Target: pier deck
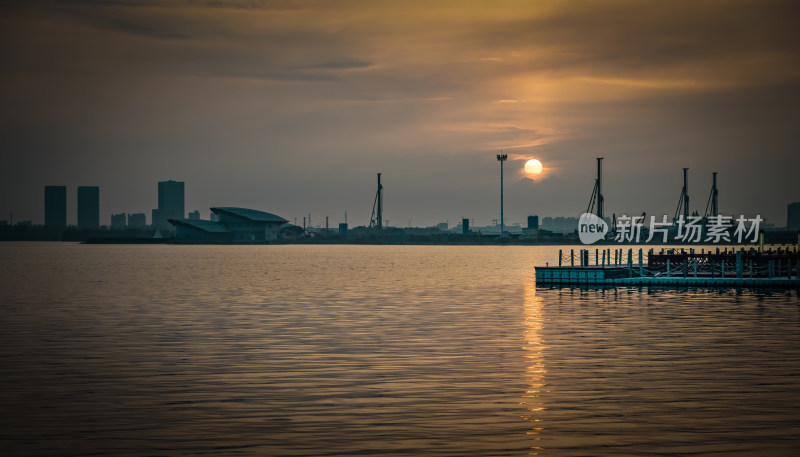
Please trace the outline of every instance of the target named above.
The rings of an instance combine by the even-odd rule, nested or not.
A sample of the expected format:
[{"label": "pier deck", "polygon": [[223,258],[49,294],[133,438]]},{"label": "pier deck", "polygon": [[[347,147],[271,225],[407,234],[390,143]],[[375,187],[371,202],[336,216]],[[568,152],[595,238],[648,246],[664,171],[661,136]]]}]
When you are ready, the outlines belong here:
[{"label": "pier deck", "polygon": [[[589,250],[579,251],[579,265],[574,265],[575,259],[574,253],[568,256],[569,266],[535,267],[536,284],[545,286],[574,285],[625,286],[694,287],[800,288],[800,252],[785,250],[759,252],[751,250],[700,253],[674,249],[655,254],[651,250],[647,255],[648,263],[643,262],[643,251],[639,251],[638,262],[634,262],[633,251],[628,249],[627,263],[623,263],[626,254],[620,250],[614,251],[613,262],[611,252],[604,253],[602,264],[589,264]],[[596,251],[595,257],[599,263],[599,255]],[[564,258],[559,258],[560,265]]]}]

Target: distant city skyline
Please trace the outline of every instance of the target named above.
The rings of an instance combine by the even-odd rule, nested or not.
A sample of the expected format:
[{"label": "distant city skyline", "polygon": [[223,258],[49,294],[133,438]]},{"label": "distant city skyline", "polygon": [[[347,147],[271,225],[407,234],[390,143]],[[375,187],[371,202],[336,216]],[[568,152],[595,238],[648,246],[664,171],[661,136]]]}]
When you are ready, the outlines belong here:
[{"label": "distant city skyline", "polygon": [[[1,12],[0,131],[3,165],[0,169],[0,220],[44,222],[44,186],[67,185],[67,224],[77,225],[77,186],[100,186],[99,222],[106,226],[112,214],[147,214],[158,207],[157,182],[172,180],[185,182],[185,213],[226,205],[253,208],[300,221],[310,213],[315,221],[343,222],[347,211],[349,226],[368,225],[375,191],[375,173],[383,173],[384,218],[391,225],[431,226],[447,221],[453,227],[466,217],[483,226],[500,217],[500,177],[495,157],[501,150],[509,156],[505,164],[504,211],[506,224],[524,224],[528,215],[578,217],[586,208],[594,182],[596,157],[604,157],[605,214],[673,214],[682,189],[682,168],[689,167],[690,211],[704,212],[713,172],[718,172],[720,213],[764,217],[772,224],[786,225],[788,203],[799,201],[800,138],[795,132],[800,113],[800,48],[794,23],[800,6],[790,1],[690,2],[647,3],[616,1],[469,2],[192,2],[157,0],[140,4],[109,2],[2,2]],[[544,173],[530,180],[523,172],[526,160],[540,159]]]}]

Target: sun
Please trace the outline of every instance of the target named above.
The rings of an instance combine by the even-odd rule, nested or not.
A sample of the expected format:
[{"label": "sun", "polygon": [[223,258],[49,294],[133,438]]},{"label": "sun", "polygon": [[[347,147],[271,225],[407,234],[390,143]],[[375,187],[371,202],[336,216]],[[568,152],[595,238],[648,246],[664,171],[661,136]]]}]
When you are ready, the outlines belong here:
[{"label": "sun", "polygon": [[526,174],[530,179],[541,174],[543,170],[542,164],[539,160],[535,159],[530,159],[525,163],[524,170]]}]

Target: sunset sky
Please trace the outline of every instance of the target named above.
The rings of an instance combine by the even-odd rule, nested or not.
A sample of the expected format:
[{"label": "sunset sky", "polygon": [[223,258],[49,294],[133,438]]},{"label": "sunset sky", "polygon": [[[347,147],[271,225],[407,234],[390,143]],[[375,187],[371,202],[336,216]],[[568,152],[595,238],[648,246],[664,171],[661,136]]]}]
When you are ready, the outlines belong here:
[{"label": "sunset sky", "polygon": [[[0,219],[43,221],[43,186],[68,185],[68,222],[75,223],[77,185],[100,185],[101,224],[108,224],[110,213],[149,212],[157,206],[157,181],[172,179],[186,182],[186,211],[199,209],[205,219],[211,206],[244,206],[276,213],[293,222],[311,213],[314,224],[343,222],[345,210],[351,226],[369,224],[378,172],[383,172],[385,217],[395,226],[423,226],[466,217],[483,226],[499,218],[499,164],[494,156],[502,150],[510,156],[505,165],[506,223],[524,222],[527,215],[576,217],[585,211],[594,182],[596,157],[604,156],[606,213],[673,215],[682,187],[682,167],[690,167],[691,210],[705,211],[713,171],[719,171],[720,209],[725,214],[761,215],[780,226],[786,224],[786,204],[800,200],[800,4],[792,1],[374,1],[125,1],[6,1],[0,4],[0,143]],[[528,158],[539,158],[546,171],[534,181],[523,177],[522,168]]]}]

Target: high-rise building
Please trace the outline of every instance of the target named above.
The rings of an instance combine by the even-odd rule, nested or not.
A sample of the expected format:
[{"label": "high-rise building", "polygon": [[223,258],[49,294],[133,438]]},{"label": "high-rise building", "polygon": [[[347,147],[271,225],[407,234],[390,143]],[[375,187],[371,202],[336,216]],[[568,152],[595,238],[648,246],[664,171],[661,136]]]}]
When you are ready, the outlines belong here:
[{"label": "high-rise building", "polygon": [[788,205],[787,210],[787,230],[800,230],[800,202],[795,202]]},{"label": "high-rise building", "polygon": [[167,221],[170,219],[181,219],[185,218],[184,200],[184,182],[179,182],[170,180],[158,183],[158,220],[156,225],[158,229],[172,231],[172,225]]},{"label": "high-rise building", "polygon": [[77,200],[78,222],[79,229],[99,229],[99,187],[95,186],[79,186],[77,190],[78,202]]},{"label": "high-rise building", "polygon": [[66,198],[67,191],[66,186],[45,186],[45,212],[44,219],[46,228],[56,230],[65,230],[67,223],[67,213],[66,208],[67,196]]}]

